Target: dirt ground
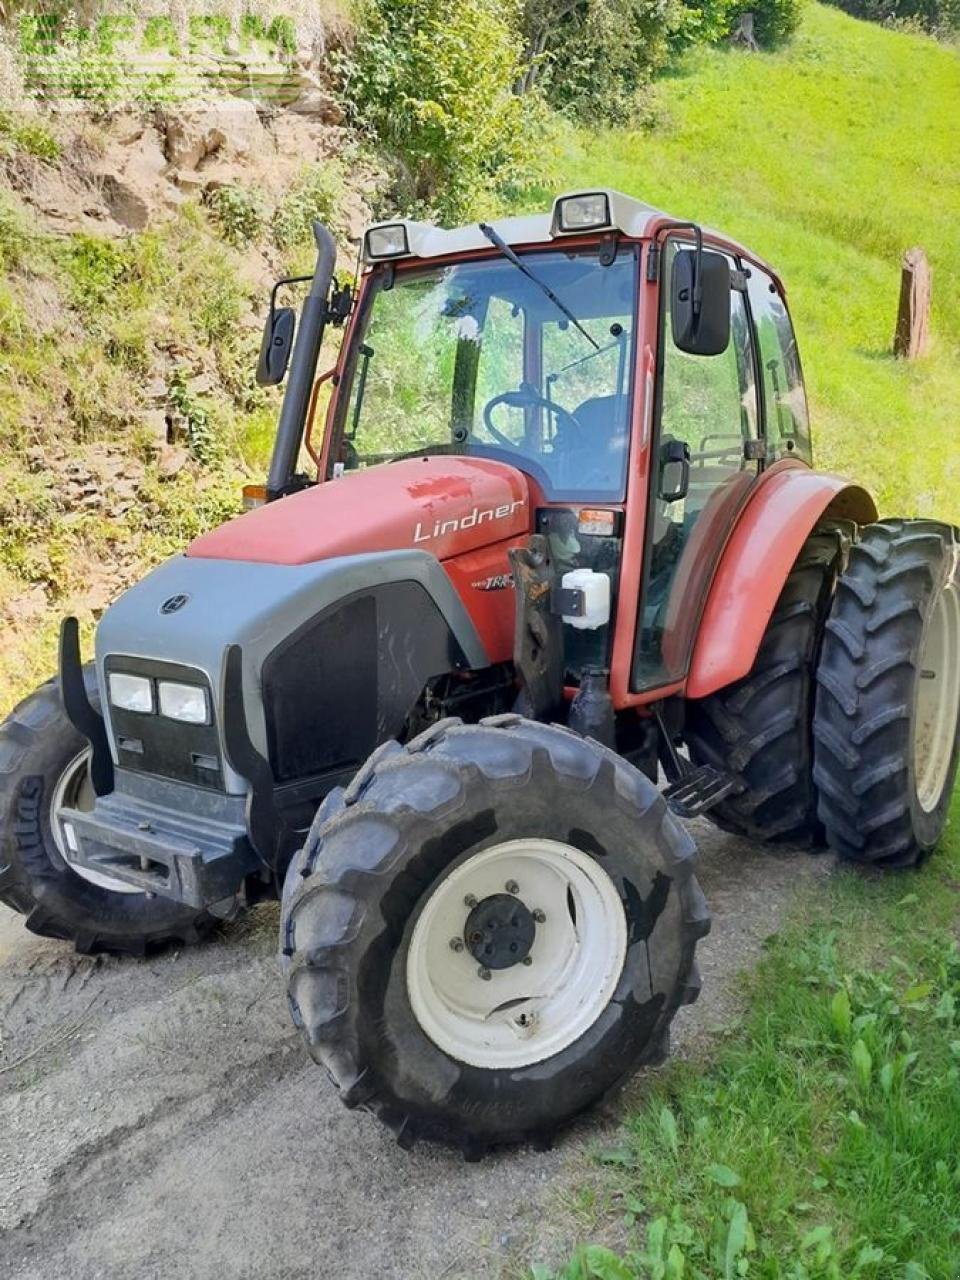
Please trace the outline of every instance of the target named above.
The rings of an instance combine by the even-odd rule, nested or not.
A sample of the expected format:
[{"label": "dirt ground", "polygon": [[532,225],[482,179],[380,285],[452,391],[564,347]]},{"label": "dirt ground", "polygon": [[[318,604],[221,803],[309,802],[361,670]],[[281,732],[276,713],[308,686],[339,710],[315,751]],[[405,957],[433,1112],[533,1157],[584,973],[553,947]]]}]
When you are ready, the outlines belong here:
[{"label": "dirt ground", "polygon": [[[0,1275],[7,1280],[168,1280],[335,1276],[395,1280],[475,1280],[521,1274],[525,1260],[560,1260],[586,1228],[575,1206],[576,1191],[590,1175],[590,1151],[609,1143],[626,1105],[645,1086],[641,1075],[618,1102],[582,1121],[551,1152],[512,1151],[469,1165],[453,1154],[421,1145],[405,1154],[371,1116],[344,1110],[319,1070],[308,1061],[284,1008],[275,958],[276,907],[268,904],[202,947],[137,961],[75,956],[65,945],[28,935],[18,918],[0,905]],[[701,879],[714,913],[713,933],[699,949],[704,994],[674,1025],[674,1052],[700,1052],[709,1033],[737,1017],[735,978],[778,924],[797,884],[830,874],[832,858],[799,852],[770,854],[697,823],[694,831],[702,852]]]}]

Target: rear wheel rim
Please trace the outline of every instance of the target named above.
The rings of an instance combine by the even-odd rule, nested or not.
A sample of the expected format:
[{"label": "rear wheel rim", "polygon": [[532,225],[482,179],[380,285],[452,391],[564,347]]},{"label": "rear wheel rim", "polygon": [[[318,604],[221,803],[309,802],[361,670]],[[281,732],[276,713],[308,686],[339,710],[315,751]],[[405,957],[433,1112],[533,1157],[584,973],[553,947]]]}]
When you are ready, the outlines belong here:
[{"label": "rear wheel rim", "polygon": [[[608,1006],[623,971],[627,941],[626,916],[614,881],[597,862],[574,847],[553,840],[531,838],[506,842],[480,852],[459,865],[434,888],[414,926],[406,964],[407,990],[413,1012],[422,1030],[439,1049],[461,1062],[487,1069],[518,1069],[554,1056],[583,1036]],[[520,941],[516,963],[496,956],[501,967],[488,967],[483,958],[487,939],[520,937],[530,918],[536,923],[532,942]],[[482,911],[487,902],[496,923],[492,934],[466,933],[471,912]],[[512,914],[506,894],[518,905]],[[511,921],[520,926],[520,933],[511,933]],[[508,911],[496,918],[504,901]]]},{"label": "rear wheel rim", "polygon": [[63,822],[58,815],[61,808],[72,808],[84,813],[93,810],[96,797],[90,773],[91,751],[88,747],[76,756],[64,770],[55,788],[50,813],[51,828],[56,846],[60,856],[74,874],[91,884],[108,891],[126,894],[136,894],[142,892],[133,885],[74,863]]},{"label": "rear wheel rim", "polygon": [[914,723],[914,771],[918,803],[925,813],[933,812],[942,800],[949,778],[960,717],[960,586],[951,582],[937,597],[928,620],[920,653]]}]

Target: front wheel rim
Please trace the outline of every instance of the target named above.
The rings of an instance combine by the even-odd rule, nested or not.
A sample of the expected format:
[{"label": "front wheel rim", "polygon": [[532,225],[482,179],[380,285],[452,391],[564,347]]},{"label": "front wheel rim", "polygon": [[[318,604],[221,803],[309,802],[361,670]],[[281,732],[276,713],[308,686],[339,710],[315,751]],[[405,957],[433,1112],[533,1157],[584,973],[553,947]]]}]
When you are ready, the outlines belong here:
[{"label": "front wheel rim", "polygon": [[[568,844],[533,838],[500,843],[465,860],[434,888],[416,922],[410,941],[406,967],[407,990],[412,1010],[422,1030],[439,1049],[461,1062],[487,1069],[517,1069],[554,1056],[584,1035],[608,1006],[622,974],[627,948],[627,926],[623,905],[613,880],[595,860]],[[520,937],[518,960],[493,968],[484,963],[484,941],[497,936]],[[494,933],[469,932],[468,921],[489,902]],[[523,932],[531,919],[536,923],[532,941]],[[510,900],[518,905],[511,914]]]},{"label": "front wheel rim", "polygon": [[918,801],[924,813],[932,813],[941,802],[948,782],[960,716],[960,586],[950,582],[936,599],[928,620],[920,655],[914,721],[914,772]]},{"label": "front wheel rim", "polygon": [[142,891],[126,882],[76,864],[73,860],[63,823],[59,816],[60,808],[72,808],[82,812],[88,812],[93,809],[96,797],[90,773],[91,749],[87,748],[76,756],[63,771],[54,790],[50,813],[51,828],[56,846],[60,856],[74,874],[91,884],[111,892],[127,894],[136,894]]}]

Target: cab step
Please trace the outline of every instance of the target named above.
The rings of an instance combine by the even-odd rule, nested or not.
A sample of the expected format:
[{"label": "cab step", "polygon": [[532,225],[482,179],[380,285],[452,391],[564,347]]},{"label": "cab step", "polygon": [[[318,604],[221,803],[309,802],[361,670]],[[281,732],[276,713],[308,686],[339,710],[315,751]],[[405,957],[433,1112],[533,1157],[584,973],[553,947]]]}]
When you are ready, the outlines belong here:
[{"label": "cab step", "polygon": [[704,765],[685,772],[679,780],[672,783],[664,790],[663,794],[671,811],[679,817],[689,819],[701,816],[732,793],[738,784],[734,776],[723,772],[710,765]]}]

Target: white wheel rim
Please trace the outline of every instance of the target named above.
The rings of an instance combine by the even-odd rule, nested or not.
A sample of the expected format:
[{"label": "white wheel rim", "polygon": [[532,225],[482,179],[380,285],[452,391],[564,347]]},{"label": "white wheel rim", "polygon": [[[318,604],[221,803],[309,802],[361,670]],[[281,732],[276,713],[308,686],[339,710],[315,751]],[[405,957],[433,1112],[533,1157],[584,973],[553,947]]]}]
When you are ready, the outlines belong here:
[{"label": "white wheel rim", "polygon": [[[413,1012],[425,1034],[444,1052],[461,1062],[488,1069],[524,1067],[555,1055],[580,1038],[598,1019],[613,995],[624,966],[628,931],[623,906],[613,880],[597,862],[572,846],[546,839],[523,839],[498,844],[473,856],[454,870],[435,888],[416,922],[410,942],[406,973],[408,994]],[[469,899],[483,900],[504,894],[507,886],[516,886],[515,899],[538,920],[528,962],[491,970],[489,979],[481,977],[481,966],[466,945],[456,950],[452,944],[463,943]]]},{"label": "white wheel rim", "polygon": [[59,816],[61,808],[72,808],[84,813],[93,810],[96,797],[90,774],[91,750],[87,748],[71,761],[61,776],[55,789],[51,809],[51,826],[55,842],[60,855],[74,873],[85,881],[109,891],[127,894],[134,894],[142,892],[134,886],[99,872],[84,867],[74,862],[64,825]]},{"label": "white wheel rim", "polygon": [[918,801],[924,812],[932,812],[940,803],[948,780],[960,713],[960,587],[953,581],[939,595],[928,621],[920,656],[914,722],[914,770]]}]

